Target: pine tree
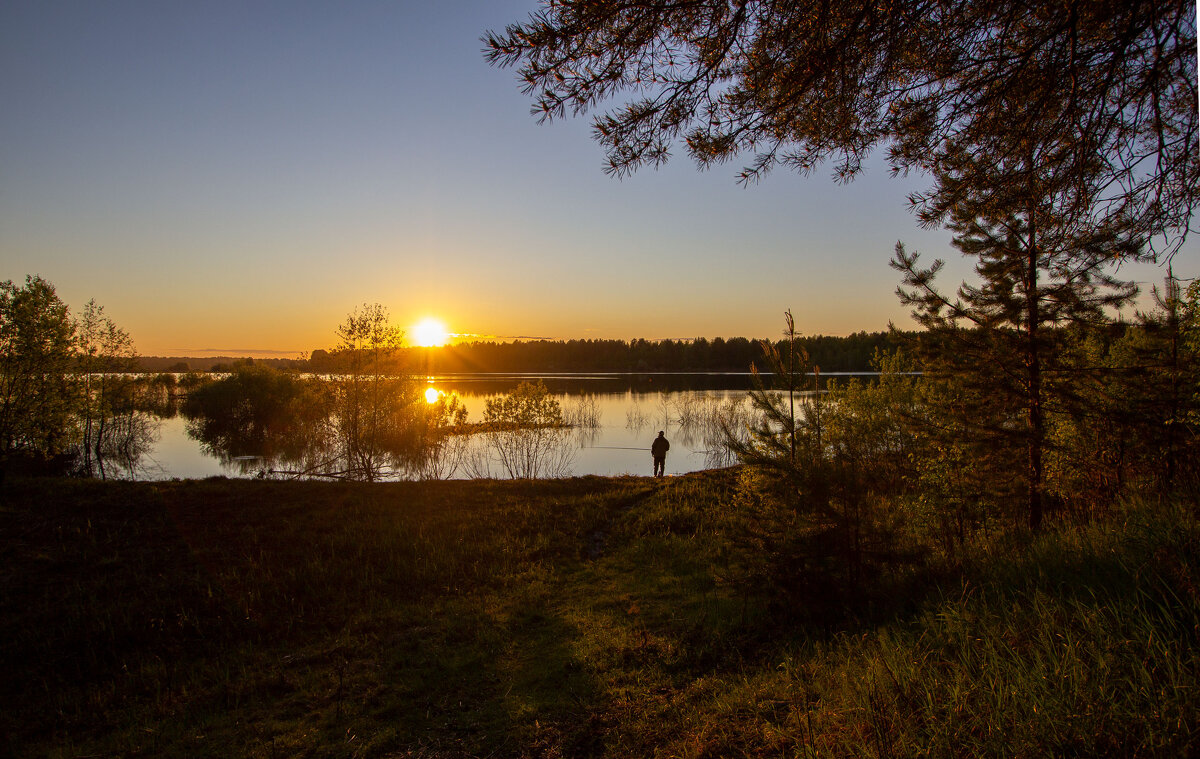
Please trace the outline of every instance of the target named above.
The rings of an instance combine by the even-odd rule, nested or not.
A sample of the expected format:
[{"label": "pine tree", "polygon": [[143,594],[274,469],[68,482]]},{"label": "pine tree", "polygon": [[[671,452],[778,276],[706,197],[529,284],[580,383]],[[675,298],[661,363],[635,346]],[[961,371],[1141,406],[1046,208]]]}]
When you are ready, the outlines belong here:
[{"label": "pine tree", "polygon": [[[937,213],[962,148],[982,149],[996,162],[1022,161],[1040,145],[1039,171],[1057,181],[1057,196],[1074,206],[1074,213],[1102,224],[1121,217],[1146,241],[1160,237],[1169,252],[1184,240],[1200,186],[1195,3],[1191,0],[1059,0],[1031,3],[1014,0],[829,0],[817,4],[746,0],[649,0],[633,3],[598,0],[543,0],[541,12],[484,39],[491,63],[517,66],[525,91],[534,97],[533,112],[545,119],[584,114],[613,103],[613,109],[594,118],[594,136],[608,152],[608,171],[619,176],[645,165],[661,165],[680,146],[701,166],[712,166],[749,152],[755,159],[740,175],[749,182],[778,164],[807,174],[829,158],[840,181],[858,174],[871,151],[884,148],[894,172],[928,172],[935,179],[929,195],[915,198],[921,210]],[[1003,193],[1003,186],[979,186],[975,188]]]},{"label": "pine tree", "polygon": [[898,244],[892,266],[902,274],[901,302],[914,307],[913,317],[931,332],[934,339],[926,341],[926,369],[932,373],[959,377],[968,393],[958,411],[964,424],[984,439],[1023,447],[1028,525],[1036,529],[1042,523],[1047,409],[1069,405],[1074,394],[1059,344],[1064,324],[1103,324],[1111,311],[1136,295],[1136,286],[1118,281],[1110,272],[1119,261],[1138,258],[1143,253],[1132,225],[1117,217],[1104,224],[1087,223],[1063,209],[1064,194],[1041,168],[1042,155],[1010,165],[996,164],[983,155],[962,155],[957,171],[945,175],[939,216],[955,234],[954,244],[963,254],[976,259],[977,284],[962,284],[954,297],[946,296],[933,282],[943,263],[940,259],[927,269],[918,268],[918,255]]},{"label": "pine tree", "polygon": [[726,434],[729,444],[742,460],[764,468],[785,472],[794,477],[804,476],[809,479],[824,457],[822,439],[823,409],[820,388],[820,368],[812,364],[796,330],[791,310],[785,312],[784,340],[778,345],[769,341],[760,341],[762,367],[771,377],[770,385],[764,379],[757,363],[751,365],[752,375],[751,406],[755,414],[755,422],[748,431],[749,437]]}]

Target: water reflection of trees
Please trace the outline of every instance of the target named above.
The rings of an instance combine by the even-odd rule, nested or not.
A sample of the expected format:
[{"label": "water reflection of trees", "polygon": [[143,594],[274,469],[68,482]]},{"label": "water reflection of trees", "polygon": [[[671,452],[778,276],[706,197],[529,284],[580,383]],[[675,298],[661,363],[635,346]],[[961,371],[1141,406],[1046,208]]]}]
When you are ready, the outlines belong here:
[{"label": "water reflection of trees", "polygon": [[79,377],[82,399],[78,416],[79,435],[75,452],[73,470],[79,475],[104,479],[126,479],[155,473],[155,464],[148,456],[158,441],[162,418],[174,416],[175,405],[153,378],[124,374],[93,374]]},{"label": "water reflection of trees", "polygon": [[74,356],[72,382],[75,399],[73,406],[74,469],[78,474],[106,479],[112,477],[134,477],[141,469],[143,458],[157,440],[158,423],[148,411],[157,396],[157,387],[149,380],[133,373],[136,369],[137,355],[129,334],[104,315],[104,309],[93,300],[86,304],[74,322]]},{"label": "water reflection of trees", "polygon": [[659,395],[649,409],[636,399],[625,413],[625,429],[640,433],[652,425],[661,426],[671,431],[677,442],[704,455],[704,468],[728,467],[738,461],[732,441],[745,439],[752,415],[746,404],[744,395],[695,391],[685,391]]},{"label": "water reflection of trees", "polygon": [[[487,401],[484,414],[484,439],[493,459],[497,461],[510,478],[560,477],[569,474],[574,460],[574,449],[571,443],[571,427],[564,418],[559,401],[551,395],[544,384],[539,381],[535,383],[522,382],[512,393]],[[579,417],[586,422],[599,411],[589,410],[585,401]]]},{"label": "water reflection of trees", "polygon": [[641,433],[650,423],[650,416],[640,403],[635,401],[631,407],[626,412],[626,421],[625,428],[634,432]]},{"label": "water reflection of trees", "polygon": [[305,378],[258,365],[242,365],[226,377],[195,388],[188,394],[183,406],[189,436],[200,442],[203,450],[226,465],[261,458],[263,471],[278,469],[307,469],[320,465],[327,443],[331,400],[329,390],[320,380]]},{"label": "water reflection of trees", "polygon": [[675,422],[679,442],[703,454],[705,468],[715,468],[729,466],[737,462],[734,441],[744,440],[753,417],[742,395],[728,397],[704,393],[687,392],[678,394],[660,401],[667,422]]},{"label": "water reflection of trees", "polygon": [[[229,470],[244,475],[362,479],[424,479],[563,476],[571,473],[578,450],[596,447],[604,431],[598,400],[589,396],[561,401],[538,384],[528,384],[491,399],[481,421],[467,425],[465,406],[456,395],[440,394],[434,403],[425,402],[424,385],[402,378],[386,378],[356,390],[345,377],[316,377],[291,374],[255,364],[238,367],[224,378],[191,389],[183,408],[189,436],[200,442],[205,453],[219,460]],[[625,427],[649,423],[649,407],[681,445],[703,455],[705,467],[726,466],[736,461],[728,444],[728,434],[747,427],[747,411],[742,394],[695,392],[653,398],[650,405],[633,397]],[[369,467],[355,464],[348,455],[349,427],[357,418],[344,407],[356,398],[360,404],[357,424],[363,424],[365,409],[376,408],[376,436],[371,444]]]},{"label": "water reflection of trees", "polygon": [[320,378],[284,372],[260,365],[238,365],[228,376],[193,389],[182,406],[189,436],[199,442],[204,452],[242,474],[257,473],[263,476],[335,478],[369,480],[408,478],[426,479],[452,477],[459,467],[456,452],[460,446],[450,433],[466,416],[458,396],[442,396],[434,403],[427,403],[411,378],[380,377],[367,382],[361,377]]},{"label": "water reflection of trees", "polygon": [[572,399],[562,413],[562,421],[568,425],[581,430],[592,430],[599,429],[602,424],[602,416],[597,397],[593,394],[582,394]]},{"label": "water reflection of trees", "polygon": [[112,416],[102,435],[98,437],[92,451],[92,455],[87,461],[89,468],[85,470],[86,475],[104,478],[135,478],[142,474],[153,473],[153,463],[147,463],[148,455],[158,441],[160,422],[152,414],[134,409]]}]

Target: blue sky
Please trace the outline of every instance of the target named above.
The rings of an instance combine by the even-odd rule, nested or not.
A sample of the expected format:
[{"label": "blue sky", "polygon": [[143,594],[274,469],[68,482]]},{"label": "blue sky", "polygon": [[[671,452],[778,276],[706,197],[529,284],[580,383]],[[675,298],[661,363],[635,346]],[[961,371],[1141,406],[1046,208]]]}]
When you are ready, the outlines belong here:
[{"label": "blue sky", "polygon": [[[523,19],[537,4],[524,0],[465,0],[440,3],[412,2],[8,2],[0,10],[0,281],[40,273],[74,309],[94,297],[147,354],[282,351],[289,354],[334,344],[333,330],[357,304],[380,302],[403,327],[427,315],[439,316],[453,332],[506,337],[599,338],[777,336],[789,307],[804,334],[842,334],[911,323],[893,293],[898,280],[887,264],[897,240],[949,263],[943,284],[954,285],[970,271],[943,232],[920,230],[906,209],[905,196],[926,184],[922,178],[891,179],[881,164],[848,186],[836,185],[825,170],[804,178],[779,170],[749,189],[734,182],[740,162],[700,173],[682,154],[666,167],[617,180],[606,176],[586,118],[538,125],[512,71],[490,67],[481,54],[483,32]],[[1194,274],[1197,246],[1191,244],[1176,260],[1177,274]],[[1143,266],[1127,275],[1154,283],[1163,271]]]}]

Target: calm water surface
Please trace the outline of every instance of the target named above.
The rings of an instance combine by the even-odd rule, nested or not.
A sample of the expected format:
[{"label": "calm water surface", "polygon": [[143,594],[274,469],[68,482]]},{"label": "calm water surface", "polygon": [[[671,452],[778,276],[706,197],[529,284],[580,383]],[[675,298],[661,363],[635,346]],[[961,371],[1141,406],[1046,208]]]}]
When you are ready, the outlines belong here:
[{"label": "calm water surface", "polygon": [[[667,474],[680,474],[732,463],[726,454],[716,449],[712,428],[704,423],[719,406],[745,402],[750,384],[749,374],[504,374],[447,375],[429,378],[426,384],[442,392],[459,394],[468,410],[468,421],[481,421],[486,401],[513,390],[521,381],[541,380],[552,391],[567,416],[581,408],[598,411],[599,426],[572,430],[572,458],[570,475],[651,475],[652,465],[649,448],[658,431],[663,429],[672,446],[666,461]],[[138,479],[201,478],[213,476],[250,477],[257,475],[262,462],[252,459],[224,463],[187,434],[187,420],[181,416],[162,421],[157,442],[143,462]],[[495,477],[507,476],[503,470],[492,469]]]}]

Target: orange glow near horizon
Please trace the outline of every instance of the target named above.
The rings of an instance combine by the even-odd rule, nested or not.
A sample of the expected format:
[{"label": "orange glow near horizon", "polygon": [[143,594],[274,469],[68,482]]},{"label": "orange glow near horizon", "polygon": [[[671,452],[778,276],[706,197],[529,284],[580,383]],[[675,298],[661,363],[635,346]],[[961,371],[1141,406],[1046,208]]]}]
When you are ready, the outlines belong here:
[{"label": "orange glow near horizon", "polygon": [[444,323],[435,318],[427,317],[412,327],[413,344],[418,347],[435,347],[445,345],[449,336]]},{"label": "orange glow near horizon", "polygon": [[437,402],[441,394],[435,387],[428,387],[424,394],[425,399],[428,404],[433,404]]}]

